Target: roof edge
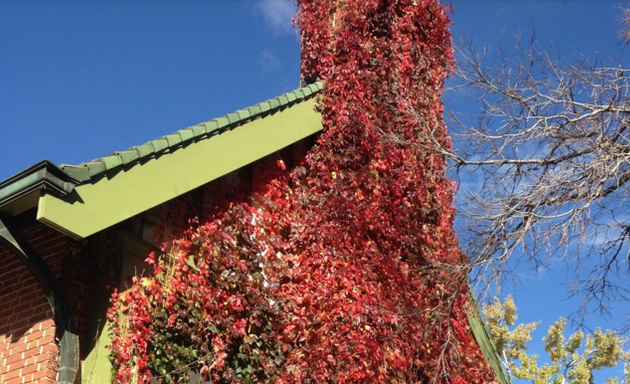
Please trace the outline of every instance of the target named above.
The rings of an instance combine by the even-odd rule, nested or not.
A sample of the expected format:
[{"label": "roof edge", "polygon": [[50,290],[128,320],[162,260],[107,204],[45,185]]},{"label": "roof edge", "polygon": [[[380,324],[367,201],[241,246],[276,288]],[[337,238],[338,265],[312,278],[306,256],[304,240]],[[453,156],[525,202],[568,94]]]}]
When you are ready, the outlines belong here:
[{"label": "roof edge", "polygon": [[5,180],[0,183],[0,208],[16,201],[38,190],[45,190],[57,196],[64,196],[72,192],[79,181],[63,171],[53,163],[47,160],[43,160]]},{"label": "roof edge", "polygon": [[486,360],[495,373],[497,381],[501,384],[512,384],[509,375],[508,375],[495,346],[490,336],[490,332],[482,315],[475,295],[469,287],[468,292],[470,309],[467,314],[473,335],[479,347],[486,358]]},{"label": "roof edge", "polygon": [[203,140],[248,122],[271,114],[297,103],[310,99],[320,92],[323,88],[323,82],[317,82],[267,100],[254,105],[175,132],[147,142],[141,145],[132,147],[88,162],[77,165],[62,164],[60,168],[67,174],[83,183],[99,178],[111,172],[115,172],[125,166],[131,166],[144,160],[159,156],[164,153],[172,152],[193,142]]}]

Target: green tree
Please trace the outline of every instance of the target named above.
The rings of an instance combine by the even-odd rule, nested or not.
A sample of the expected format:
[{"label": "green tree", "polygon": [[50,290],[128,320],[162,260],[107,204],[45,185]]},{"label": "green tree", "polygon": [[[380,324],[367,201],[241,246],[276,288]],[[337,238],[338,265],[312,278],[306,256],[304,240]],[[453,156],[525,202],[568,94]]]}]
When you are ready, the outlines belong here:
[{"label": "green tree", "polygon": [[516,379],[524,379],[537,384],[594,384],[594,372],[624,364],[624,374],[622,378],[608,378],[605,384],[630,384],[630,352],[624,348],[626,340],[613,331],[597,328],[592,334],[578,330],[565,339],[566,318],[559,318],[548,330],[547,335],[543,339],[549,362],[539,365],[538,361],[539,355],[528,351],[528,344],[532,338],[531,334],[538,326],[540,322],[515,324],[518,318],[513,298],[509,295],[503,303],[495,296],[494,303],[483,306],[483,312],[493,342],[511,380]]}]

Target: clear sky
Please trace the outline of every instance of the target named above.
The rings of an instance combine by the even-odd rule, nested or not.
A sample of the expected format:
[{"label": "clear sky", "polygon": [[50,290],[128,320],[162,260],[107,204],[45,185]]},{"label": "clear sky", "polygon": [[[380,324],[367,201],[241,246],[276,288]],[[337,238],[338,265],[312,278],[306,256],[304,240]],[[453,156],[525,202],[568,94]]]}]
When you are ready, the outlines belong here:
[{"label": "clear sky", "polygon": [[[77,164],[138,144],[259,102],[297,88],[299,84],[299,39],[291,24],[294,7],[282,0],[1,0],[0,8],[0,181],[46,157],[55,163]],[[539,40],[548,48],[554,47],[570,60],[604,53],[630,67],[630,51],[618,42],[618,7],[623,0],[452,0],[455,9],[452,31],[456,38],[473,38],[479,48],[486,46],[491,54],[500,46],[509,50],[514,47],[513,32],[528,36],[532,25],[536,25]],[[544,329],[558,316],[567,314],[577,301],[566,300],[568,289],[562,269],[536,275],[524,269],[524,281],[514,289],[522,320],[529,321],[542,319]],[[605,326],[616,326],[629,315],[626,304],[612,319],[593,319]]]}]

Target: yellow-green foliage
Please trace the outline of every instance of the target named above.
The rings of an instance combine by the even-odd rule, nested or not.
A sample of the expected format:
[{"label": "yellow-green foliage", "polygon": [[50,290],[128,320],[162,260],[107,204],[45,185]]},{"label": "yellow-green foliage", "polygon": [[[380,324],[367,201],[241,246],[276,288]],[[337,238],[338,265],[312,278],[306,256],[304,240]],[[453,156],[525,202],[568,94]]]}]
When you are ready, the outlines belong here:
[{"label": "yellow-green foliage", "polygon": [[622,379],[608,378],[604,384],[630,384],[630,352],[624,349],[626,340],[620,337],[614,331],[597,329],[590,335],[578,330],[565,339],[564,333],[567,321],[562,317],[549,327],[547,335],[543,339],[550,362],[542,365],[537,364],[538,354],[527,354],[528,343],[531,339],[531,334],[540,323],[517,324],[516,306],[510,295],[503,303],[495,297],[492,304],[485,305],[483,311],[492,340],[511,379],[523,379],[531,381],[535,384],[593,384],[593,371],[624,364],[624,375]]}]

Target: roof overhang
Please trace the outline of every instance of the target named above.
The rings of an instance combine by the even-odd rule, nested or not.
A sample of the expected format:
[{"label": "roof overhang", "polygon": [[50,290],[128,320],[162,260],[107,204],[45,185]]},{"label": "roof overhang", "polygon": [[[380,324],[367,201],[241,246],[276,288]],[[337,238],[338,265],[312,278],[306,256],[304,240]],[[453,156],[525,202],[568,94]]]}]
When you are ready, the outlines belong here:
[{"label": "roof overhang", "polygon": [[175,147],[142,161],[132,163],[127,167],[119,167],[116,172],[90,179],[74,188],[70,195],[45,194],[39,198],[37,216],[38,220],[74,238],[84,238],[201,186],[257,160],[316,133],[322,129],[321,116],[315,109],[315,99],[311,98],[286,106],[281,110],[221,132],[206,139],[192,142],[184,146]]},{"label": "roof overhang", "polygon": [[79,181],[70,176],[48,160],[44,160],[32,166],[0,183],[0,212],[12,216],[14,216],[37,206],[39,198],[44,194],[61,198],[71,193]]}]

